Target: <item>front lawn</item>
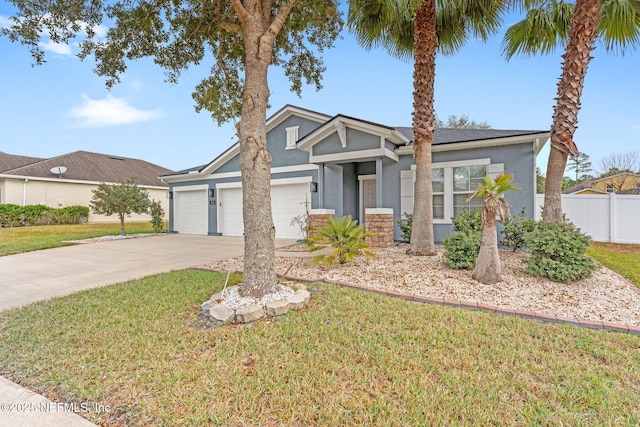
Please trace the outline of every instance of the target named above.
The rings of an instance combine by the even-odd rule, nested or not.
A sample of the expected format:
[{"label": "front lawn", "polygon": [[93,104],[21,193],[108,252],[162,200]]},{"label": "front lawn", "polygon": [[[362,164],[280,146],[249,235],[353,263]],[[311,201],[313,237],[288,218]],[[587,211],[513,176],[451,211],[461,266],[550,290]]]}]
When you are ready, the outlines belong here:
[{"label": "front lawn", "polygon": [[272,321],[263,320],[253,325],[205,328],[198,318],[201,303],[223,287],[225,275],[201,271],[178,271],[99,289],[0,313],[0,373],[38,392],[69,402],[93,402],[110,407],[110,413],[89,413],[93,422],[115,425],[253,426],[472,425],[636,425],[640,420],[640,336],[605,332],[468,310],[420,304],[336,286],[321,285],[307,308]]},{"label": "front lawn", "polygon": [[636,286],[640,288],[640,245],[608,243],[593,242],[587,253],[596,260],[606,267],[617,272],[630,281]]},{"label": "front lawn", "polygon": [[[108,235],[120,235],[120,223],[94,223],[92,224],[68,225],[55,225],[22,227],[0,228],[0,256],[70,245],[68,241],[92,238]],[[148,233],[154,233],[150,222],[134,222],[125,224],[125,230],[127,234]]]}]

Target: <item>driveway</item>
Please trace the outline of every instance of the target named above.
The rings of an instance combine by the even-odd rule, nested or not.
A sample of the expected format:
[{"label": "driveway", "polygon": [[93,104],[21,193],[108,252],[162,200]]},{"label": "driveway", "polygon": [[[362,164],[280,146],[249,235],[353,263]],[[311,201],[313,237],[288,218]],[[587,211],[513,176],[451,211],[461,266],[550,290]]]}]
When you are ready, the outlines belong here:
[{"label": "driveway", "polygon": [[[242,256],[244,246],[242,237],[220,237],[171,234],[158,236],[97,242],[0,257],[0,311],[6,309],[83,290],[143,277],[148,275],[182,269],[232,257]],[[281,239],[276,242],[276,248],[293,243],[293,240]]]}]

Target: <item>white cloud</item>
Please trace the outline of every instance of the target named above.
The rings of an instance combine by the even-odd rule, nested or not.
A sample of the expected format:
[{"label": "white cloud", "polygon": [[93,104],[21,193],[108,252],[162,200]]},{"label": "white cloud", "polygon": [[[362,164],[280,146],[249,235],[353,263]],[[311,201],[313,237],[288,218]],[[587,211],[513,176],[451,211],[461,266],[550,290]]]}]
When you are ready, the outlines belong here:
[{"label": "white cloud", "polygon": [[124,125],[147,121],[159,118],[163,115],[162,110],[140,110],[132,106],[127,104],[126,100],[108,95],[105,99],[99,100],[92,100],[86,95],[82,95],[83,101],[81,105],[72,108],[68,115],[76,120],[75,127],[89,128],[90,127],[100,127]]},{"label": "white cloud", "polygon": [[639,130],[640,130],[640,125],[636,125],[631,127],[634,129]]},{"label": "white cloud", "polygon": [[139,80],[135,80],[131,82],[131,88],[137,91],[141,89],[144,85],[144,82]]},{"label": "white cloud", "polygon": [[70,46],[66,44],[57,43],[50,40],[46,43],[41,42],[37,44],[44,50],[57,54],[70,56],[73,54]]},{"label": "white cloud", "polygon": [[0,28],[7,28],[11,26],[12,25],[12,21],[9,18],[9,17],[2,15],[0,15]]}]

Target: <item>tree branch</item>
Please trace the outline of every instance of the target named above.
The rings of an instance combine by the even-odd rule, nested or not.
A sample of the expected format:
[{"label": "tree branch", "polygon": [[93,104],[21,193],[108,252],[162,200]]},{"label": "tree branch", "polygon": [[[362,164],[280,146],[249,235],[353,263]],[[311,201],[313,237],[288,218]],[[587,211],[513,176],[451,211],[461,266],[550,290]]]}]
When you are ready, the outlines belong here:
[{"label": "tree branch", "polygon": [[277,35],[282,28],[291,11],[297,4],[299,0],[290,0],[289,2],[284,4],[278,11],[277,15],[273,19],[266,33],[269,37],[269,43],[270,45],[274,42]]},{"label": "tree branch", "polygon": [[250,14],[244,6],[240,0],[230,0],[233,7],[233,8],[238,16],[238,18],[242,24],[244,24],[248,22],[250,17]]}]

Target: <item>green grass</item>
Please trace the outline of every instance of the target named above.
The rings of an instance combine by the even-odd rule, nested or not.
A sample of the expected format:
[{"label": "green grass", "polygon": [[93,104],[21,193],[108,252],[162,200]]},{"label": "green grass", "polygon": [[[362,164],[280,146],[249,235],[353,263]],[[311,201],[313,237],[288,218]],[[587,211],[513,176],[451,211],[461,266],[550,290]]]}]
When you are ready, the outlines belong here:
[{"label": "green grass", "polygon": [[588,250],[588,255],[592,257],[606,267],[617,272],[630,281],[636,286],[640,288],[640,245],[635,245],[608,243],[602,243],[594,242]]},{"label": "green grass", "polygon": [[[95,223],[93,224],[69,225],[55,225],[22,227],[0,228],[0,256],[70,245],[69,240],[77,240],[120,234],[120,223]],[[150,222],[134,222],[125,224],[125,230],[128,234],[145,233],[154,233]]]},{"label": "green grass", "polygon": [[264,425],[304,426],[547,425],[593,426],[598,425],[632,426],[640,423],[640,336],[590,330],[468,310],[421,304],[324,284],[305,310],[249,326],[198,328],[199,305],[222,287],[225,275],[199,271],[178,271],[99,289],[0,313],[0,373],[38,392],[69,402],[91,401],[111,407],[110,413],[88,414],[94,422],[115,425],[219,426]]}]

